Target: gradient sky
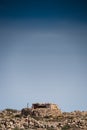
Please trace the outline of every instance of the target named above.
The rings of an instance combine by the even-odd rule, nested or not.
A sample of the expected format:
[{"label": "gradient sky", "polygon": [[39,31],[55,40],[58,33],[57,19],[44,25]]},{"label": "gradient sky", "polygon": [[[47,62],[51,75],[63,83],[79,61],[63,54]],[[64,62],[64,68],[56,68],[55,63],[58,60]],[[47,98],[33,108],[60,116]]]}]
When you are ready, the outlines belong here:
[{"label": "gradient sky", "polygon": [[87,4],[86,0],[7,0],[0,0],[0,109],[11,108],[20,109],[26,106],[28,102],[30,107],[32,103],[39,102],[50,102],[58,104],[62,111],[87,110],[87,100],[86,102],[87,96]]}]

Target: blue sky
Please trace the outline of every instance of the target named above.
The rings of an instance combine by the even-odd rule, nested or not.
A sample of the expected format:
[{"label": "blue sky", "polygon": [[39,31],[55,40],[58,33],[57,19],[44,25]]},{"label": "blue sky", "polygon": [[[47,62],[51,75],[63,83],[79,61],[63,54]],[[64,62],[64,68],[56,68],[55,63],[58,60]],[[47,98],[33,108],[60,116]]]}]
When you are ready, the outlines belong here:
[{"label": "blue sky", "polygon": [[85,110],[87,110],[87,101],[86,103],[87,96],[86,91],[87,93],[87,15],[86,0],[80,0],[72,1],[67,0],[66,2],[62,0],[62,1],[53,0],[49,1],[31,0],[14,1],[8,0],[8,2],[4,0],[4,2],[0,0],[0,109],[11,108],[22,109],[20,108],[26,107],[27,103],[31,106],[32,103],[37,102],[50,102],[58,104],[62,111]]}]

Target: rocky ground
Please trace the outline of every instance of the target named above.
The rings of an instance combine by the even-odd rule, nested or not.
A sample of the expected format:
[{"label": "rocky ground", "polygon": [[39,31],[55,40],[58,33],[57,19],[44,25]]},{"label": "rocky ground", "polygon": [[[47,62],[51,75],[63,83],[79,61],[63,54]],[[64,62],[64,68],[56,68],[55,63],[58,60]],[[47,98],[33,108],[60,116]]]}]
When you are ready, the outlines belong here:
[{"label": "rocky ground", "polygon": [[[80,112],[82,111],[76,111],[68,113],[64,112],[60,112],[56,110],[49,111],[51,110],[46,108],[41,108],[33,110],[34,109],[29,108],[25,108],[20,111],[11,109],[6,109],[0,112],[0,130],[87,130],[87,113],[86,111]],[[59,112],[59,116],[58,114]]]}]

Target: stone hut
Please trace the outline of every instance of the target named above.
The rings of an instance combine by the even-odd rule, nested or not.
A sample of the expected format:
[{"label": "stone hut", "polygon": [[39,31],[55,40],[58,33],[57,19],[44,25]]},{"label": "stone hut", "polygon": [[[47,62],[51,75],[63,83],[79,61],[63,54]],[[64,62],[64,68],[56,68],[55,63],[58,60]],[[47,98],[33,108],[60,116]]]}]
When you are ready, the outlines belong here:
[{"label": "stone hut", "polygon": [[50,108],[51,110],[54,109],[58,109],[57,105],[56,104],[46,103],[34,103],[36,104],[32,104],[32,108],[34,109],[41,108]]},{"label": "stone hut", "polygon": [[57,117],[61,115],[62,113],[60,109],[58,108],[56,104],[48,103],[34,103],[33,105],[32,103],[32,108],[25,108],[21,110],[21,114],[26,116],[29,115],[36,117]]}]

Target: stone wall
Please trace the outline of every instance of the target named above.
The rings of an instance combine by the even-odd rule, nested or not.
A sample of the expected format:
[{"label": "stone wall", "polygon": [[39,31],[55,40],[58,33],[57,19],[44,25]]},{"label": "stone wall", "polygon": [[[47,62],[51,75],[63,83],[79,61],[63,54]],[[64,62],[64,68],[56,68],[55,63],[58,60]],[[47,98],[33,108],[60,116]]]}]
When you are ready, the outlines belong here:
[{"label": "stone wall", "polygon": [[55,104],[50,104],[50,108],[53,109],[58,109],[57,105]]}]

